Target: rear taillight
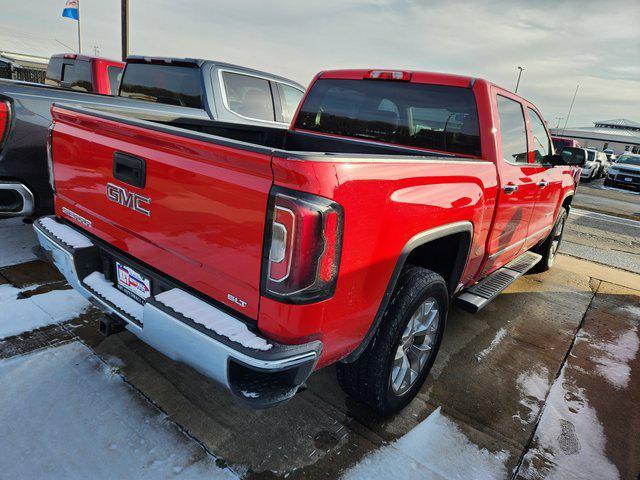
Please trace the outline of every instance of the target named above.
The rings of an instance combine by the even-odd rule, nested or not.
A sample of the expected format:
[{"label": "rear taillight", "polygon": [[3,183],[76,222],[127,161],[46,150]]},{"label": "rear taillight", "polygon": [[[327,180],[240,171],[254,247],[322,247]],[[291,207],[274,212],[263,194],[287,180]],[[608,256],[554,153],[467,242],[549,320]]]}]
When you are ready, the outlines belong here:
[{"label": "rear taillight", "polygon": [[48,128],[46,144],[47,159],[48,171],[48,176],[50,185],[53,192],[55,193],[55,185],[53,167],[53,132],[54,124],[52,123]]},{"label": "rear taillight", "polygon": [[10,106],[8,102],[0,100],[0,150],[1,150],[8,134],[10,123]]},{"label": "rear taillight", "polygon": [[404,71],[382,70],[372,70],[367,72],[366,72],[363,78],[365,79],[378,80],[411,81],[411,73]]},{"label": "rear taillight", "polygon": [[269,207],[269,223],[267,227],[263,258],[262,293],[266,296],[289,303],[309,303],[329,298],[334,292],[338,275],[342,240],[343,212],[341,206],[330,200],[314,195],[275,187],[270,194]]}]

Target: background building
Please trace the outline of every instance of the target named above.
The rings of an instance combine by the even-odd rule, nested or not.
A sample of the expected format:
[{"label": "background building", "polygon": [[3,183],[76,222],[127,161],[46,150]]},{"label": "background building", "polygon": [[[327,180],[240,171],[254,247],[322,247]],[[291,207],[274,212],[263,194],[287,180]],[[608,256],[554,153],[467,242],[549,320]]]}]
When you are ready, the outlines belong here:
[{"label": "background building", "polygon": [[614,119],[594,122],[595,127],[569,127],[565,129],[559,128],[550,128],[551,134],[556,137],[572,139],[579,141],[584,147],[595,148],[599,150],[612,149],[617,155],[627,151],[635,153],[640,153],[640,123],[626,119]]},{"label": "background building", "polygon": [[49,58],[12,52],[0,51],[0,78],[4,78],[34,82],[44,83],[45,76]]}]

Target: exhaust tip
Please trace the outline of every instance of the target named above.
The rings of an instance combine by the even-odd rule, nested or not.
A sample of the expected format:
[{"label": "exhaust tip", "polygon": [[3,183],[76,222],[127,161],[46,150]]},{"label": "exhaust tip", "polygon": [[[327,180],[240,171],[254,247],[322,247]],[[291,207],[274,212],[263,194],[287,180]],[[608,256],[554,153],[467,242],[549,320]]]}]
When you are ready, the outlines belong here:
[{"label": "exhaust tip", "polygon": [[33,214],[35,202],[32,192],[24,184],[11,182],[0,183],[0,216],[29,216]]}]

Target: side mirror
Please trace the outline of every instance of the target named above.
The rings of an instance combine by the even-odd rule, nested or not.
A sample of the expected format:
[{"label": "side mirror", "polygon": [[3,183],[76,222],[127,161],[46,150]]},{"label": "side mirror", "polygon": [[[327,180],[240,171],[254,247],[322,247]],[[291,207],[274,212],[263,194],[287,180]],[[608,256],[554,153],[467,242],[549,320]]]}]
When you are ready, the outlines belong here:
[{"label": "side mirror", "polygon": [[573,147],[565,147],[560,150],[559,154],[549,156],[549,162],[553,165],[564,165],[582,167],[585,165],[586,159],[586,155],[584,149]]}]

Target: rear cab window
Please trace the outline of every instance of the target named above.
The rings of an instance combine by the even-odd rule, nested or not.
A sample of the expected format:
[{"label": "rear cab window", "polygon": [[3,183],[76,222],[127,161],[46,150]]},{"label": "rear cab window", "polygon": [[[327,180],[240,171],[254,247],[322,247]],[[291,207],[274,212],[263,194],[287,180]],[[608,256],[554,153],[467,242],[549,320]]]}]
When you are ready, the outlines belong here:
[{"label": "rear cab window", "polygon": [[391,81],[339,79],[318,79],[304,101],[294,127],[300,130],[378,141],[410,147],[474,156],[481,156],[480,138],[475,95],[471,89],[462,87]]},{"label": "rear cab window", "polygon": [[157,103],[201,109],[204,108],[201,73],[199,68],[171,65],[163,65],[144,63],[128,63],[124,71],[121,82],[119,95],[123,97]]}]

